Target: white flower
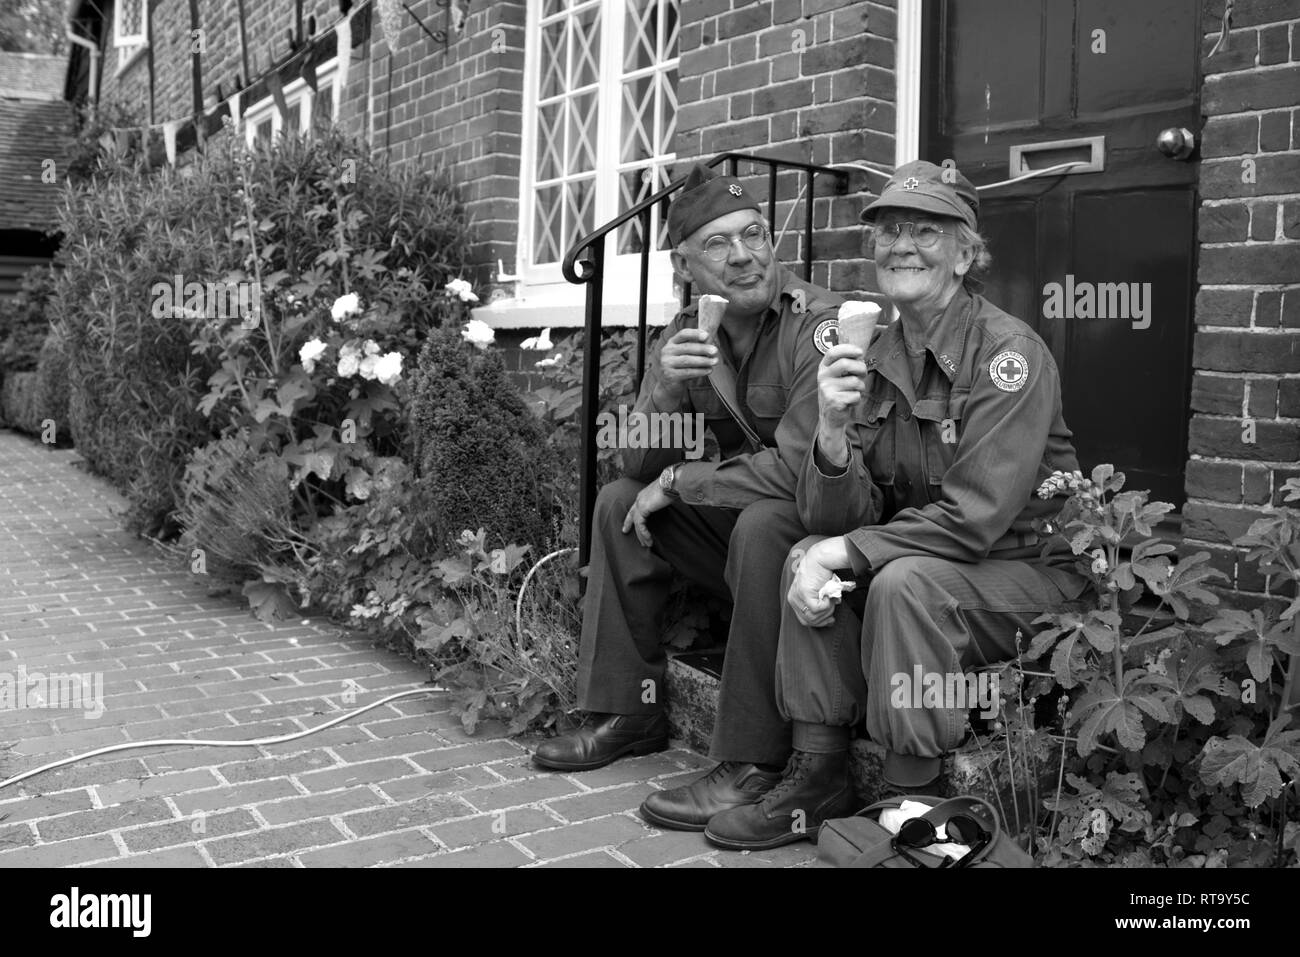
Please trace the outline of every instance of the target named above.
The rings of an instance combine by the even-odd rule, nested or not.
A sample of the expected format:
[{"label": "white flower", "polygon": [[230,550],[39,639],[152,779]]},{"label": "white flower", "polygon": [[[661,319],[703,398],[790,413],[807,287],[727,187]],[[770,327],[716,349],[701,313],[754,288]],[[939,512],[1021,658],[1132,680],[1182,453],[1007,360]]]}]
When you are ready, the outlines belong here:
[{"label": "white flower", "polygon": [[380,360],[378,356],[368,355],[361,359],[358,370],[362,378],[369,380],[376,378],[375,370]]},{"label": "white flower", "polygon": [[373,340],[367,339],[364,344],[364,352],[367,356],[378,355],[380,350],[378,344]]},{"label": "white flower", "polygon": [[1091,553],[1094,558],[1091,568],[1094,574],[1102,575],[1106,573],[1109,566],[1103,550],[1100,547]]},{"label": "white flower", "polygon": [[399,352],[389,352],[381,357],[375,367],[375,376],[383,385],[394,386],[400,378],[403,358]]},{"label": "white flower", "polygon": [[331,308],[331,316],[335,323],[360,312],[360,305],[358,296],[353,292],[336,299]]},{"label": "white flower", "polygon": [[558,364],[562,357],[562,353],[557,352],[554,356],[536,361],[534,364],[536,368],[549,368]]},{"label": "white flower", "polygon": [[359,371],[361,354],[355,343],[349,342],[340,348],[340,356],[337,368],[337,374],[341,377],[351,377]]},{"label": "white flower", "polygon": [[536,337],[531,337],[523,341],[520,346],[522,350],[547,352],[553,348],[553,343],[550,338],[551,329],[549,327],[542,330],[542,334]]},{"label": "white flower", "polygon": [[472,319],[467,322],[466,327],[462,332],[462,337],[480,349],[484,349],[494,341],[494,332],[491,327],[481,320]]},{"label": "white flower", "polygon": [[303,345],[300,350],[300,361],[305,371],[309,374],[313,373],[316,361],[327,349],[327,345],[318,338],[313,338]]},{"label": "white flower", "polygon": [[479,301],[477,296],[472,290],[472,285],[467,281],[459,278],[448,281],[445,287],[446,293],[449,295],[455,296],[464,302],[475,302]]}]

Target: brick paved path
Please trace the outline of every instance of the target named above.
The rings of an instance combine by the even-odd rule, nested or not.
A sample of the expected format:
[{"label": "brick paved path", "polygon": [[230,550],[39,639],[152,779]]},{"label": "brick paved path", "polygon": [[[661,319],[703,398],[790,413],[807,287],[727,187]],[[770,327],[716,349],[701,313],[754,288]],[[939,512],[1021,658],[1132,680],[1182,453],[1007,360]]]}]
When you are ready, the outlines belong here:
[{"label": "brick paved path", "polygon": [[[649,791],[678,784],[709,762],[684,749],[623,761],[596,772],[562,775],[539,772],[527,760],[532,741],[510,739],[493,726],[468,737],[450,713],[443,693],[395,701],[318,735],[271,747],[176,747],[106,755],[0,790],[0,867],[72,865],[121,866],[800,866],[815,860],[809,843],[749,855],[715,851],[697,834],[662,831],[644,824],[634,810]],[[79,466],[75,451],[50,449],[15,433],[0,430],[0,680],[5,675],[102,672],[105,712],[98,718],[43,707],[0,710],[0,778],[104,745],[163,737],[233,740],[289,734],[428,680],[424,668],[317,619],[263,625],[234,597],[209,597],[210,583],[120,528],[121,496]]]}]

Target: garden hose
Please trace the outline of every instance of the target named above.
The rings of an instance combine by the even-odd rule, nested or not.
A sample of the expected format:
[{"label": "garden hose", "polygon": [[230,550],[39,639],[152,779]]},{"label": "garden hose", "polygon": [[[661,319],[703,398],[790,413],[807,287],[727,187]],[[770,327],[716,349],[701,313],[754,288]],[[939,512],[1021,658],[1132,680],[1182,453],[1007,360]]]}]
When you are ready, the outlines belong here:
[{"label": "garden hose", "polygon": [[[46,764],[0,781],[0,790],[45,772],[74,764],[95,757],[131,750],[156,747],[196,746],[215,747],[243,747],[266,746],[290,742],[320,732],[394,700],[413,696],[444,692],[448,689],[435,686],[396,693],[332,719],[317,727],[286,735],[242,741],[191,739],[158,739],[139,742],[129,742],[108,746]],[[533,565],[525,577],[516,602],[516,622],[518,633],[522,636],[522,605],[525,592],[530,581],[543,564],[552,559],[577,549],[570,547],[551,552]]]},{"label": "garden hose", "polygon": [[516,603],[516,622],[517,634],[521,640],[523,635],[522,616],[522,605],[525,592],[531,579],[544,563],[556,557],[577,550],[573,546],[553,551],[539,559],[529,570],[521,584]]},{"label": "garden hose", "polygon": [[117,752],[149,747],[172,746],[246,747],[278,744],[296,740],[327,729],[386,703],[402,698],[447,691],[439,686],[399,692],[330,720],[320,726],[286,735],[242,741],[189,739],[161,739],[138,742],[130,742],[109,746],[49,763],[4,780],[0,780],[0,790],[44,772],[73,764],[90,758]]}]

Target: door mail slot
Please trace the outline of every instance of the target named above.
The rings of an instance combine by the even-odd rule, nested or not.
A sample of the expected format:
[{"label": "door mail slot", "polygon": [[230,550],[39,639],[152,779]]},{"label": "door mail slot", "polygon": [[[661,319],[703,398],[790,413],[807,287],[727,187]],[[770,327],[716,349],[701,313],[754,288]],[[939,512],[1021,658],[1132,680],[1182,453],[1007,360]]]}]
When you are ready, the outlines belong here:
[{"label": "door mail slot", "polygon": [[1072,162],[1081,164],[1059,171],[1060,175],[1103,172],[1105,167],[1105,135],[1063,140],[1034,144],[1020,144],[1011,146],[1009,150],[1009,174],[1015,176]]}]

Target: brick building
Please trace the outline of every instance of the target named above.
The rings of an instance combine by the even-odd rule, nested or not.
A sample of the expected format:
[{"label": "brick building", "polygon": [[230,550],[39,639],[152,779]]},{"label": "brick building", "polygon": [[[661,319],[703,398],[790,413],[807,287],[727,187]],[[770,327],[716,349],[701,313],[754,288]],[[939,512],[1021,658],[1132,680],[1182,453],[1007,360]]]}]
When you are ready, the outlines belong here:
[{"label": "brick building", "polygon": [[[413,0],[410,12],[385,0],[354,4],[346,86],[332,29],[341,16],[339,0],[73,0],[69,18],[98,49],[96,92],[134,105],[149,123],[191,117],[242,85],[247,137],[267,136],[326,112],[398,163],[449,165],[477,224],[473,279],[488,303],[477,313],[514,342],[527,331],[580,326],[585,291],[562,278],[559,263],[573,240],[608,221],[684,171],[688,162],[732,149],[836,168],[849,176],[818,178],[812,212],[813,281],[859,295],[874,288],[856,214],[882,171],[915,156],[953,163],[983,188],[981,226],[992,241],[994,269],[985,294],[1041,331],[1064,370],[1067,414],[1086,465],[1112,461],[1139,487],[1179,504],[1185,537],[1210,549],[1218,566],[1245,592],[1260,591],[1226,543],[1279,497],[1280,485],[1300,464],[1300,0],[1235,0],[1225,25],[1225,0],[1076,1],[822,0]],[[642,232],[629,222],[609,241],[603,320],[607,327],[636,322]],[[783,258],[795,261],[805,253],[799,175],[781,173],[774,222]],[[652,323],[672,314],[676,300],[658,210],[654,211],[647,300]],[[92,57],[74,49],[69,89],[89,93]],[[279,66],[287,110],[281,116],[262,77]]]},{"label": "brick building", "polygon": [[62,98],[64,66],[62,58],[28,53],[0,52],[0,309],[17,292],[25,271],[49,261],[57,247],[57,238],[48,234],[56,219],[57,193],[48,185],[56,180],[57,165],[63,163],[69,149],[74,120],[71,108]]}]

